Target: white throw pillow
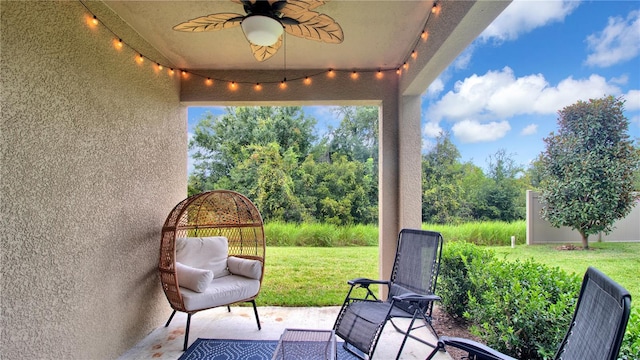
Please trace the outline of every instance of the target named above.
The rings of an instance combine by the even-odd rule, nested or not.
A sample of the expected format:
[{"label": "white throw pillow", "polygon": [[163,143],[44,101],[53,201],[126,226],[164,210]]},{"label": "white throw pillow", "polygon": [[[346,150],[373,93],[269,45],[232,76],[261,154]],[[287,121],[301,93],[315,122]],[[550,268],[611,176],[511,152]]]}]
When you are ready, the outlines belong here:
[{"label": "white throw pillow", "polygon": [[216,236],[218,237],[190,238],[176,238],[176,261],[180,262],[186,265],[200,269],[211,270],[215,278],[219,278],[230,274],[227,269],[228,245],[228,241],[226,237]]},{"label": "white throw pillow", "polygon": [[198,269],[178,262],[176,262],[176,270],[179,286],[198,292],[204,292],[215,276],[211,270]]},{"label": "white throw pillow", "polygon": [[240,275],[249,278],[259,280],[261,276],[262,272],[262,264],[259,260],[247,259],[232,256],[228,258],[228,268],[231,273],[235,275]]}]

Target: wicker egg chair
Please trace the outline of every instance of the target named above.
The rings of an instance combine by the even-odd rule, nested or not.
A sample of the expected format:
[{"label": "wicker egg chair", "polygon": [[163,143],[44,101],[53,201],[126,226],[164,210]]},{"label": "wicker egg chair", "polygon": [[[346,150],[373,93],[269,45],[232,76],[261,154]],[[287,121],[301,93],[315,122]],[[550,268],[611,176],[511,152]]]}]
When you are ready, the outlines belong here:
[{"label": "wicker egg chair", "polygon": [[[177,311],[188,313],[183,350],[187,349],[191,316],[196,312],[220,306],[226,306],[230,312],[230,304],[238,302],[252,302],[259,331],[261,327],[255,301],[260,289],[264,272],[265,240],[262,217],[255,205],[246,197],[238,192],[226,190],[214,190],[191,196],[178,203],[167,217],[162,232],[159,265],[162,288],[174,311],[164,327],[168,326]],[[185,244],[194,244],[207,239],[219,239],[225,237],[225,246],[228,241],[228,258],[235,257],[236,262],[240,261],[251,262],[261,268],[253,280],[250,292],[245,291],[227,303],[203,304],[203,301],[186,305],[185,300],[190,301],[192,297],[201,295],[187,289],[181,285],[181,279],[176,269],[177,248],[184,248]],[[227,258],[225,258],[224,270],[228,276],[213,276],[207,280],[212,285],[221,279],[242,278],[230,272],[231,261],[227,269]],[[228,287],[235,291],[238,287],[237,282]],[[182,276],[183,283],[187,283],[187,276]],[[198,253],[204,252],[198,249]]]}]

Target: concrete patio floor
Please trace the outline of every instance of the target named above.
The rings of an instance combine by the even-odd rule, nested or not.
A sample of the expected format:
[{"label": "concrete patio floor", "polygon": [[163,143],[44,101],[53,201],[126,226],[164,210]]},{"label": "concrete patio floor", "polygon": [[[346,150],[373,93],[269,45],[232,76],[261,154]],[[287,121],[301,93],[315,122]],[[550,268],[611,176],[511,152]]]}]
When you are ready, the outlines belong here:
[{"label": "concrete patio floor", "polygon": [[[258,330],[252,307],[248,306],[236,307],[231,306],[231,313],[228,313],[226,307],[212,309],[194,314],[191,319],[191,326],[189,340],[189,346],[198,338],[252,340],[278,340],[286,328],[311,329],[331,329],[339,311],[339,307],[292,308],[288,307],[257,307],[263,330]],[[177,313],[169,326],[165,328],[162,323],[144,339],[120,357],[119,360],[166,359],[178,359],[183,353],[184,332],[186,323],[186,313]],[[398,333],[391,325],[387,323],[372,359],[377,360],[395,359],[402,340],[402,334]],[[409,338],[403,350],[401,359],[425,359],[433,348]],[[435,337],[427,328],[414,330],[413,334],[435,344]],[[448,360],[452,359],[446,353],[441,352],[433,359],[440,360]]]}]

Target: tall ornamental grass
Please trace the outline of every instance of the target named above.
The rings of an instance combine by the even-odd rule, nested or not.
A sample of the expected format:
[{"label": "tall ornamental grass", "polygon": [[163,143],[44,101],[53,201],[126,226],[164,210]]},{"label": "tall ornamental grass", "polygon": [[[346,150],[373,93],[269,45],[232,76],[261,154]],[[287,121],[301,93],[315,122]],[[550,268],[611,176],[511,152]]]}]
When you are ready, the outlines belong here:
[{"label": "tall ornamental grass", "polygon": [[361,246],[378,246],[378,227],[374,225],[353,225],[339,226],[331,224],[307,223],[297,224],[293,223],[271,222],[264,225],[267,246],[326,247]]},{"label": "tall ornamental grass", "polygon": [[[270,222],[265,224],[265,233],[268,246],[300,246],[323,247],[362,246],[378,246],[378,225],[351,225],[339,226],[331,224],[309,223],[296,224],[294,223]],[[474,222],[455,225],[423,224],[421,228],[441,232],[446,242],[453,241],[464,241],[478,245],[501,246],[509,246],[511,242],[511,236],[516,236],[516,244],[524,244],[526,240],[526,221],[507,222],[491,221],[485,222]]]}]

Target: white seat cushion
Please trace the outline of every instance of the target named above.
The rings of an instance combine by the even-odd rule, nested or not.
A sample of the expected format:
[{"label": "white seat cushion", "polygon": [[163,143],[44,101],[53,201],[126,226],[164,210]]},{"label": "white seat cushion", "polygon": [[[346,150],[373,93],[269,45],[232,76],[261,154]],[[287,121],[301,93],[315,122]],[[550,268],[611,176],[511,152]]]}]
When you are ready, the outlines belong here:
[{"label": "white seat cushion", "polygon": [[230,304],[256,296],[260,288],[260,281],[236,275],[229,275],[220,278],[215,277],[208,287],[204,292],[198,293],[182,287],[180,290],[187,311],[193,311]]},{"label": "white seat cushion", "polygon": [[228,245],[228,241],[226,237],[206,237],[202,238],[176,238],[176,261],[195,268],[213,271],[214,278],[222,277],[230,274],[227,269]]}]

